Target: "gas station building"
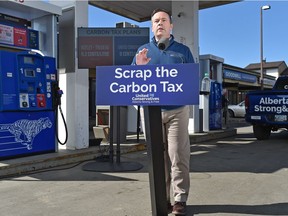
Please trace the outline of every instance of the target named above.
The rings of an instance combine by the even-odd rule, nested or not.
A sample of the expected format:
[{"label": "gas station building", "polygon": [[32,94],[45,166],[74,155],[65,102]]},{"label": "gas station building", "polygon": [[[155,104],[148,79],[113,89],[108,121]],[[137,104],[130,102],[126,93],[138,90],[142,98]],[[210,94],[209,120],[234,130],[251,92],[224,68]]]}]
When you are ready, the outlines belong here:
[{"label": "gas station building", "polygon": [[[69,133],[69,137],[65,147],[68,149],[81,149],[89,147],[89,134],[92,130],[89,115],[96,118],[97,107],[91,112],[93,108],[93,92],[95,89],[92,82],[95,81],[95,68],[79,68],[78,49],[78,28],[88,27],[88,5],[95,6],[140,22],[150,20],[151,11],[156,8],[163,8],[171,12],[174,18],[173,22],[175,23],[173,34],[176,40],[181,42],[188,46],[194,55],[195,62],[200,64],[200,73],[199,78],[200,82],[206,77],[217,83],[221,86],[221,97],[223,89],[227,90],[231,102],[235,103],[243,100],[246,91],[252,90],[260,88],[259,81],[260,74],[258,72],[225,64],[224,59],[210,54],[204,55],[199,55],[198,16],[199,10],[211,7],[220,6],[224,4],[242,2],[237,0],[233,1],[128,1],[90,1],[86,0],[76,1],[50,1],[46,2],[42,1],[10,0],[0,2],[0,13],[2,16],[7,15],[11,18],[25,20],[30,24],[29,29],[39,32],[39,45],[38,49],[45,55],[55,58],[57,62],[59,84],[64,93],[62,97],[62,103],[63,111]],[[191,115],[189,121],[189,133],[196,133],[200,131],[199,120],[199,111],[205,107],[202,102],[206,99],[200,99],[200,104],[191,106]],[[2,37],[0,46],[2,50],[16,51],[30,50],[30,47],[20,47],[14,44],[7,44]],[[127,131],[130,128],[135,128],[135,111],[133,107],[131,111],[127,111]],[[267,89],[272,88],[275,81],[275,77],[268,75],[264,75],[264,87]],[[58,131],[60,141],[66,138],[65,129],[61,119],[58,119],[59,124]],[[109,116],[109,106],[106,110]],[[199,97],[207,97],[204,94]],[[1,22],[0,27],[4,28]],[[96,120],[96,127],[99,122]]]}]

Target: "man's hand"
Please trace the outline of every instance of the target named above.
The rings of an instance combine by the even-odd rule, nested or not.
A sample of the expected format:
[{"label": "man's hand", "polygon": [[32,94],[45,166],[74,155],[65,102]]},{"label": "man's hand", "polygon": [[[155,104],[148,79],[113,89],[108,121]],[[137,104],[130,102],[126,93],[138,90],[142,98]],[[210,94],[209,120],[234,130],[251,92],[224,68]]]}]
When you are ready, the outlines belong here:
[{"label": "man's hand", "polygon": [[148,50],[147,48],[143,48],[137,55],[136,53],[136,64],[139,65],[144,65],[148,64],[151,59],[152,58],[147,58],[147,54]]}]

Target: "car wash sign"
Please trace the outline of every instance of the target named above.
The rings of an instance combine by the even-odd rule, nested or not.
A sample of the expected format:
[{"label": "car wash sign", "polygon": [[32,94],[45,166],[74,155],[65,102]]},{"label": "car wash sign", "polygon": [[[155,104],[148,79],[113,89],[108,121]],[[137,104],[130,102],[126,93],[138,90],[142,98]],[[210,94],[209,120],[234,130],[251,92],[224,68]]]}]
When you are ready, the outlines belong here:
[{"label": "car wash sign", "polygon": [[82,28],[78,28],[78,68],[95,68],[96,66],[111,65],[130,65],[135,55],[138,48],[142,45],[149,42],[149,28],[84,28],[80,27]]},{"label": "car wash sign", "polygon": [[199,104],[199,65],[190,63],[191,64],[151,65],[141,65],[119,66],[100,66],[96,67],[96,105],[110,105],[114,106],[131,105],[144,105],[148,106],[169,105],[194,105]]}]

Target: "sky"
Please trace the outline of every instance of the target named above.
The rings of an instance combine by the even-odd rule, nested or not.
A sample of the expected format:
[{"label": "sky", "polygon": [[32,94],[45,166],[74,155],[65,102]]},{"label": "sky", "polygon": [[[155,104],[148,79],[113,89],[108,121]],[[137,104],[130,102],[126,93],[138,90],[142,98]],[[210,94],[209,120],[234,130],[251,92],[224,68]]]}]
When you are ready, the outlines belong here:
[{"label": "sky", "polygon": [[[270,10],[263,10],[263,57],[267,62],[280,61],[284,61],[288,67],[288,0],[276,1],[261,1],[244,0],[244,1],[206,9],[199,11],[199,39],[200,55],[207,54],[211,54],[219,57],[224,58],[224,63],[243,68],[252,63],[260,63],[260,16],[261,6],[268,5],[272,6]],[[140,27],[151,27],[151,21],[141,23],[103,10],[93,6],[89,6],[88,27],[115,27],[115,24],[121,22],[127,22],[138,25]]]}]

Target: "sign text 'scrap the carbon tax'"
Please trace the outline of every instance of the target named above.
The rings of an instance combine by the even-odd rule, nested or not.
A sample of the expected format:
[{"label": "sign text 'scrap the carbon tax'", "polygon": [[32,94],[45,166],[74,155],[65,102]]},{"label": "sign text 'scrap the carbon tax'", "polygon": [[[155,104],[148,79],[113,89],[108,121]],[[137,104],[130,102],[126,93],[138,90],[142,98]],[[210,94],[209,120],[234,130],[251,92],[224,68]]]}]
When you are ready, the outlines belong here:
[{"label": "sign text 'scrap the carbon tax'", "polygon": [[155,65],[104,66],[96,67],[96,105],[117,105],[115,106],[128,105],[194,105],[199,104],[199,64],[188,64]]}]

